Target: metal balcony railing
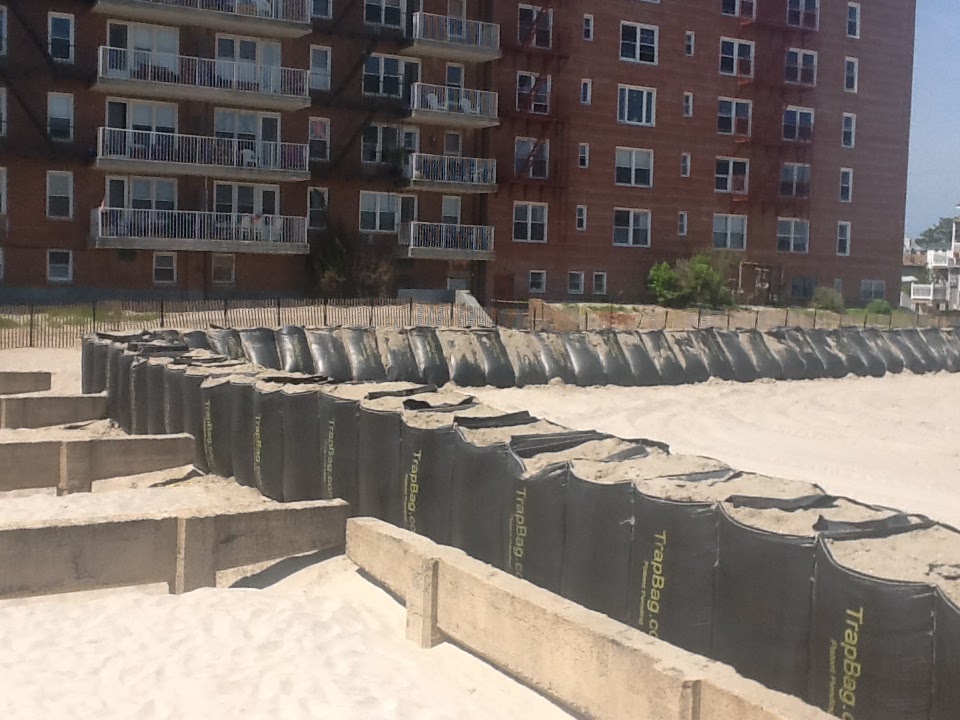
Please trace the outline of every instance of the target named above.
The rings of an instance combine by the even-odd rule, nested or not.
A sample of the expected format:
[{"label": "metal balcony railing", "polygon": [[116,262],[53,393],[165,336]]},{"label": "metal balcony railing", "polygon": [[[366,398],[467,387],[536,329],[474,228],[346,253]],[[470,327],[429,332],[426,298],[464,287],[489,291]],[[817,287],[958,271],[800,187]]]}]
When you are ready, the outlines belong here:
[{"label": "metal balcony railing", "polygon": [[126,0],[132,4],[142,4],[216,12],[236,16],[275,20],[279,21],[308,23],[310,19],[306,0]]},{"label": "metal balcony railing", "polygon": [[182,56],[162,52],[101,46],[99,50],[98,77],[105,80],[138,80],[198,88],[224,89],[253,92],[267,95],[309,98],[308,70],[262,65],[250,62]]},{"label": "metal balcony railing", "polygon": [[948,251],[927,251],[926,263],[929,268],[943,268],[954,267],[956,264],[956,260],[952,252]]},{"label": "metal balcony railing", "polygon": [[215,166],[242,169],[256,169],[277,171],[308,172],[308,144],[300,144],[202,136],[184,135],[171,133],[100,127],[98,131],[98,159],[122,159],[149,162]]},{"label": "metal balcony railing", "polygon": [[409,157],[404,169],[405,177],[412,182],[488,186],[496,184],[496,159],[487,159],[413,153]]},{"label": "metal balcony railing", "polygon": [[494,92],[436,85],[418,82],[413,84],[411,96],[411,111],[428,111],[458,116],[473,117],[482,120],[496,120],[498,116],[498,94]]},{"label": "metal balcony railing", "polygon": [[494,249],[494,228],[490,226],[480,226],[422,222],[403,223],[399,229],[399,243],[412,249],[420,249],[436,251],[447,251],[467,253],[492,253]]},{"label": "metal balcony railing", "polygon": [[135,246],[135,240],[169,240],[174,241],[275,243],[285,245],[305,244],[307,219],[302,217],[241,213],[224,213],[201,211],[112,208],[100,207],[92,211],[93,235],[98,239],[121,239],[134,241],[130,245]]},{"label": "metal balcony railing", "polygon": [[444,15],[439,15],[422,12],[413,13],[413,18],[411,39],[415,41],[423,41],[461,47],[465,49],[500,52],[500,25]]},{"label": "metal balcony railing", "polygon": [[[936,286],[932,284],[923,284],[913,283],[911,286],[911,300],[930,301],[937,299],[945,299],[946,295],[946,286]],[[938,294],[936,290],[942,290]],[[940,294],[939,298],[935,297]]]}]

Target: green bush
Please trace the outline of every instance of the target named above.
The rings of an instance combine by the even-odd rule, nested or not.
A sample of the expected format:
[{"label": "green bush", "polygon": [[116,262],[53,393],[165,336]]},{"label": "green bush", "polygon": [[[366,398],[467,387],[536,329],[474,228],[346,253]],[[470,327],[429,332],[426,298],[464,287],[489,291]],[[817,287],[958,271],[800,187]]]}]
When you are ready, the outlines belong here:
[{"label": "green bush", "polygon": [[676,271],[665,262],[652,267],[648,276],[648,288],[656,295],[658,304],[668,307],[685,307],[689,302],[682,288]]},{"label": "green bush", "polygon": [[832,312],[842,314],[845,309],[844,302],[841,294],[832,288],[824,287],[817,287],[814,293],[811,304],[813,308]]},{"label": "green bush", "polygon": [[733,303],[733,294],[728,285],[729,263],[727,258],[719,254],[699,253],[692,258],[679,260],[673,269],[666,262],[653,266],[648,277],[648,287],[656,296],[659,304],[669,307],[681,308],[693,305],[716,308],[728,306]]},{"label": "green bush", "polygon": [[872,314],[881,315],[892,315],[893,309],[888,301],[881,299],[871,301],[866,307],[865,310],[868,315]]}]

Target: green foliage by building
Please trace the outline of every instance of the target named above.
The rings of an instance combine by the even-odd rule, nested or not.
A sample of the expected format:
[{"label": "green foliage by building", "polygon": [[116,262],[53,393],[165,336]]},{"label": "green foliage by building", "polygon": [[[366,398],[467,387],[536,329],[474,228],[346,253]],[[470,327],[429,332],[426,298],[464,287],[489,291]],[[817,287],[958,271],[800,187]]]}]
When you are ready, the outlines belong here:
[{"label": "green foliage by building", "polygon": [[814,293],[811,304],[813,308],[832,312],[840,314],[844,313],[845,307],[844,302],[841,294],[832,288],[824,287],[817,287]]},{"label": "green foliage by building", "polygon": [[667,307],[680,308],[692,305],[715,308],[730,306],[733,302],[733,294],[730,288],[728,279],[731,265],[730,259],[720,253],[699,253],[692,258],[679,260],[672,269],[666,262],[652,267],[648,277],[648,288],[657,298],[658,303]]},{"label": "green foliage by building", "polygon": [[893,309],[888,301],[881,299],[871,301],[866,307],[865,311],[868,316],[874,314],[879,315],[890,315],[893,313]]}]

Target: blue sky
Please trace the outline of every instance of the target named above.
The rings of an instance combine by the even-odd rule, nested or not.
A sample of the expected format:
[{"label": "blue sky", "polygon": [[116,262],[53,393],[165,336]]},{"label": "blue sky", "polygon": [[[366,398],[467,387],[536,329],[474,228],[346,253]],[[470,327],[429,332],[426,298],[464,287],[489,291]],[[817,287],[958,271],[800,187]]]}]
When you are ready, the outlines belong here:
[{"label": "blue sky", "polygon": [[960,3],[956,0],[918,0],[915,63],[907,202],[906,235],[915,236],[944,216],[956,215],[956,205],[960,200]]}]

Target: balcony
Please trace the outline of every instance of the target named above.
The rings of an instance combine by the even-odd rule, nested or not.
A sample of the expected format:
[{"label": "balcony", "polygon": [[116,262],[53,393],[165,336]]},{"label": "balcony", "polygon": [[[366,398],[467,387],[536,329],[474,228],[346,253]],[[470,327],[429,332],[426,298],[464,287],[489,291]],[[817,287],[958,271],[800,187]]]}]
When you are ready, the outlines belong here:
[{"label": "balcony", "polygon": [[436,260],[466,260],[489,261],[494,259],[494,228],[489,226],[477,226],[420,222],[413,222],[400,225],[399,234],[400,255],[405,258]]},{"label": "balcony", "polygon": [[307,108],[310,104],[307,70],[259,65],[247,62],[181,56],[167,53],[100,46],[99,50],[98,77],[93,88],[106,92],[150,98],[211,102],[269,110],[293,110]]},{"label": "balcony", "polygon": [[911,286],[911,300],[923,302],[943,301],[947,300],[948,290],[946,284],[923,284],[913,283]]},{"label": "balcony", "polygon": [[456,156],[431,155],[420,153],[412,153],[406,160],[403,171],[407,186],[413,189],[443,192],[472,193],[491,193],[496,191],[496,159],[464,158]]},{"label": "balcony", "polygon": [[497,93],[422,83],[418,82],[411,86],[410,119],[415,122],[428,125],[441,125],[445,127],[470,128],[487,128],[499,125]]},{"label": "balcony", "polygon": [[412,16],[412,30],[409,37],[410,44],[406,53],[424,57],[433,57],[457,61],[487,62],[500,58],[502,54],[500,43],[500,25],[449,16],[417,12]]},{"label": "balcony", "polygon": [[927,251],[926,256],[926,264],[929,269],[939,269],[956,267],[957,263],[956,259],[952,252],[948,251]]},{"label": "balcony", "polygon": [[307,145],[228,138],[187,135],[100,127],[98,131],[98,140],[96,166],[103,170],[135,173],[187,175],[226,179],[240,179],[270,181],[301,181],[310,179]]},{"label": "balcony", "polygon": [[96,0],[93,11],[117,18],[178,26],[187,25],[209,28],[225,32],[272,38],[290,38],[304,36],[311,32],[311,19],[307,6],[308,0]]},{"label": "balcony", "polygon": [[307,219],[303,217],[206,212],[202,211],[102,208],[93,209],[91,219],[91,235],[95,248],[105,248],[267,254],[309,254],[306,236]]}]

